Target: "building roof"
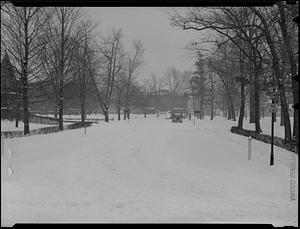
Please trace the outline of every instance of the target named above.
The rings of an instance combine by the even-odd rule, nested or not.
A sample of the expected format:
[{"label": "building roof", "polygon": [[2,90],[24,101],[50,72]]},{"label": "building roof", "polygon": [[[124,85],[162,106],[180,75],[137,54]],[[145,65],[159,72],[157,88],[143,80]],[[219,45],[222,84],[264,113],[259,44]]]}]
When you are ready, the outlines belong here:
[{"label": "building roof", "polygon": [[4,56],[1,62],[1,77],[8,77],[15,78],[13,67],[11,63],[8,55],[6,51],[4,55]]},{"label": "building roof", "polygon": [[13,66],[11,63],[8,55],[6,51],[1,62],[1,94],[2,92],[6,93],[11,92],[16,92],[18,89],[20,82],[15,76]]}]

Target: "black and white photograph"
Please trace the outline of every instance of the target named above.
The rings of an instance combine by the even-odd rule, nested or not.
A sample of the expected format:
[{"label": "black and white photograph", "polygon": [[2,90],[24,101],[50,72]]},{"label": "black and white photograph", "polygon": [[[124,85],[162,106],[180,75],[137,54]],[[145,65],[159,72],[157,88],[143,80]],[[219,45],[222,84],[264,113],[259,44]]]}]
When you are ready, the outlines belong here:
[{"label": "black and white photograph", "polygon": [[150,223],[249,224],[269,224],[277,227],[298,226],[299,80],[299,46],[298,41],[299,1],[279,1],[263,5],[198,5],[194,4],[134,6],[130,5],[108,6],[60,4],[32,4],[28,1],[1,1],[1,226],[10,227],[18,224],[85,223]]}]

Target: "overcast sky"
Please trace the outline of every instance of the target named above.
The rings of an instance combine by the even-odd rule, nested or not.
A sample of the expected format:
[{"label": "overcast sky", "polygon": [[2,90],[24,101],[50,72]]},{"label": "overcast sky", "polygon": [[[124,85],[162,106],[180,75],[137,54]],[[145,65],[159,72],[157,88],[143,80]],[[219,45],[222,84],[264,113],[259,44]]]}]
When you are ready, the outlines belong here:
[{"label": "overcast sky", "polygon": [[154,73],[161,76],[165,73],[168,67],[174,67],[180,70],[189,70],[193,69],[193,61],[189,56],[184,48],[188,44],[196,38],[197,34],[192,31],[184,31],[170,26],[167,13],[170,8],[156,7],[146,7],[142,8],[138,7],[89,7],[84,10],[90,17],[96,21],[100,21],[98,28],[99,31],[104,34],[112,29],[122,29],[124,37],[124,42],[127,49],[132,40],[136,39],[140,39],[144,42],[145,52],[144,57],[146,64],[140,69],[138,77],[143,78],[149,77],[151,73]]}]

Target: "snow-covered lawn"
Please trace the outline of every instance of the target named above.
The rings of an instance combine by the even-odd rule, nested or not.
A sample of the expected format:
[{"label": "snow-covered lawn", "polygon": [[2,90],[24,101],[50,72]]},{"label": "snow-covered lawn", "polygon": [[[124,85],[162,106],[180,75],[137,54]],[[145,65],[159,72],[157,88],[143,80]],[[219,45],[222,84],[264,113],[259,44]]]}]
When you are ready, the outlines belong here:
[{"label": "snow-covered lawn", "polygon": [[[23,131],[24,129],[24,123],[21,121],[19,121],[18,129],[16,126],[15,128],[15,121],[3,120],[1,120],[1,132],[4,131]],[[30,123],[30,129],[37,129],[45,127],[53,126],[55,125],[40,124],[34,123]]]},{"label": "snow-covered lawn", "polygon": [[[222,118],[200,120],[192,121],[186,120],[182,123],[173,123],[162,116],[158,118],[151,116],[145,119],[141,116],[135,116],[130,120],[114,121],[109,123],[101,122],[86,129],[78,129],[44,135],[39,135],[5,140],[5,152],[9,149],[14,153],[10,162],[14,173],[9,177],[6,172],[8,161],[1,155],[1,221],[3,226],[18,222],[248,222],[271,223],[277,226],[284,225],[298,225],[298,178],[293,178],[296,182],[296,200],[290,200],[291,164],[298,165],[298,156],[281,148],[275,147],[275,166],[269,167],[270,145],[254,140],[252,142],[252,161],[247,160],[247,138],[230,132],[230,127],[235,123]],[[299,175],[296,167],[295,175]]]}]

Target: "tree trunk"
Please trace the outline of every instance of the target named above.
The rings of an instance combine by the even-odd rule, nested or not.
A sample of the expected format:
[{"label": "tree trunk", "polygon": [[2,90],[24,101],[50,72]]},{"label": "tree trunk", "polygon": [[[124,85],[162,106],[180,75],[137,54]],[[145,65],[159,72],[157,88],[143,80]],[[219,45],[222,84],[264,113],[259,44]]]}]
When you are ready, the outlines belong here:
[{"label": "tree trunk", "polygon": [[233,100],[230,92],[228,88],[227,92],[228,104],[228,110],[229,112],[228,119],[235,121],[236,121],[235,113],[234,108]]},{"label": "tree trunk", "polygon": [[285,91],[283,85],[279,82],[281,81],[277,80],[278,87],[280,95],[280,100],[282,113],[284,125],[285,133],[285,139],[286,141],[290,141],[291,139],[291,132],[290,119],[288,110],[288,106],[286,100]]},{"label": "tree trunk", "polygon": [[24,116],[23,120],[24,124],[24,135],[30,134],[29,127],[29,115],[28,102],[27,89],[28,88],[24,89],[23,106],[24,106],[23,110],[24,108]]},{"label": "tree trunk", "polygon": [[259,87],[259,81],[258,83],[259,77],[259,69],[256,68],[255,70],[254,79],[254,95],[255,117],[255,131],[258,133],[262,132],[260,125],[260,104]]},{"label": "tree trunk", "polygon": [[103,110],[105,118],[105,122],[109,122],[109,117],[108,110],[105,110],[104,112]]},{"label": "tree trunk", "polygon": [[129,121],[130,117],[130,113],[128,109],[127,114],[127,118]]},{"label": "tree trunk", "polygon": [[[282,36],[284,41],[288,56],[290,65],[290,69],[292,77],[295,77],[297,74],[297,63],[296,59],[294,55],[294,51],[293,44],[294,43],[292,39],[294,34],[288,34],[286,13],[285,12],[285,8],[283,2],[278,1],[280,2],[276,3],[278,4],[280,15],[281,16],[280,25]],[[294,115],[293,136],[296,137],[296,141],[297,141],[296,145],[299,145],[299,119],[298,114],[299,116],[298,110],[294,109]],[[298,83],[293,80],[292,81],[292,85],[294,104],[298,103],[299,101],[299,83]],[[297,12],[291,8],[293,18],[297,16]]]},{"label": "tree trunk", "polygon": [[238,128],[242,129],[243,127],[244,112],[245,106],[245,89],[244,80],[242,77],[241,82],[241,102],[239,115],[238,124]]},{"label": "tree trunk", "polygon": [[29,127],[29,119],[28,98],[28,89],[27,74],[26,70],[27,66],[24,66],[23,73],[23,110],[24,114],[23,112],[24,131],[24,135],[30,134]]},{"label": "tree trunk", "polygon": [[159,117],[160,109],[160,95],[158,95],[157,102],[157,117]]},{"label": "tree trunk", "polygon": [[250,116],[249,123],[255,123],[255,104],[254,93],[255,95],[254,90],[255,92],[254,88],[254,85],[250,85],[250,95],[249,99],[250,103]]},{"label": "tree trunk", "polygon": [[[24,59],[22,65],[23,70],[22,68],[23,77],[22,75],[23,85],[23,109],[24,113],[23,117],[24,127],[24,135],[30,134],[29,125],[29,110],[28,105],[29,107],[28,94],[28,72],[27,74],[29,52],[28,38],[28,21],[29,20],[25,19],[24,30],[24,36],[25,40],[24,45],[25,52],[24,53]],[[24,7],[24,14],[26,14],[26,10]]]},{"label": "tree trunk", "polygon": [[211,104],[210,109],[211,107],[210,115],[210,119],[213,120],[214,116],[214,90],[213,79],[212,75],[210,75],[211,87]]},{"label": "tree trunk", "polygon": [[119,122],[121,119],[121,108],[119,106],[117,109],[118,117]]},{"label": "tree trunk", "polygon": [[81,122],[84,123],[85,121],[85,114],[86,116],[85,111],[85,96],[83,93],[81,100]]},{"label": "tree trunk", "polygon": [[63,100],[63,78],[62,74],[63,74],[61,70],[60,83],[59,94],[58,105],[59,124],[59,130],[63,130],[63,111],[64,107]]},{"label": "tree trunk", "polygon": [[230,120],[231,120],[231,111],[229,105],[227,108],[227,119]]},{"label": "tree trunk", "polygon": [[124,110],[123,119],[126,120],[127,114],[126,115],[126,110]]},{"label": "tree trunk", "polygon": [[59,130],[63,130],[63,97],[60,97],[59,102],[59,111],[58,109],[59,117]]},{"label": "tree trunk", "polygon": [[284,126],[284,122],[283,113],[281,109],[280,110],[281,117],[279,118],[281,118],[280,121],[280,126]]},{"label": "tree trunk", "polygon": [[244,57],[241,52],[240,55],[239,65],[240,75],[240,84],[241,94],[240,109],[238,123],[238,128],[242,129],[243,127],[243,123],[245,108],[245,81],[246,83],[244,76],[244,63],[245,65],[244,58]]},{"label": "tree trunk", "polygon": [[203,77],[201,77],[200,86],[200,119],[204,119],[204,83],[203,79],[204,81]]},{"label": "tree trunk", "polygon": [[83,70],[84,72],[82,76],[81,85],[81,120],[83,124],[85,121],[85,116],[86,116],[85,112],[85,108],[86,92],[86,63],[87,45],[87,38],[85,35],[84,57],[83,64]]},{"label": "tree trunk", "polygon": [[20,99],[20,95],[18,93],[17,103],[16,114],[15,119],[16,117],[15,123],[15,127],[17,127],[18,128],[20,116],[20,104],[21,106],[20,102],[21,103]]},{"label": "tree trunk", "polygon": [[266,20],[255,8],[251,8],[256,14],[260,19],[264,27],[264,31],[267,43],[270,49],[270,50],[272,57],[272,67],[274,72],[279,94],[280,94],[280,98],[281,108],[283,113],[285,134],[285,141],[290,141],[291,139],[291,131],[290,122],[287,103],[286,100],[285,92],[283,84],[281,82],[283,77],[282,77],[280,68],[280,64],[278,56],[276,50],[275,43],[273,39],[269,30],[268,24]]},{"label": "tree trunk", "polygon": [[253,74],[252,75],[253,71],[253,69],[251,66],[251,70],[252,70],[250,74],[250,89],[249,106],[249,114],[250,118],[249,119],[249,123],[255,123],[255,103],[254,96],[255,92],[254,87],[255,89],[254,85]]},{"label": "tree trunk", "polygon": [[54,110],[54,117],[57,118],[58,114],[58,105],[57,107],[58,101],[55,105]]},{"label": "tree trunk", "polygon": [[231,114],[231,120],[236,121],[235,112],[234,107],[232,102],[230,106]]},{"label": "tree trunk", "polygon": [[223,106],[223,117],[226,118],[227,118],[227,107],[224,106],[224,103]]}]

